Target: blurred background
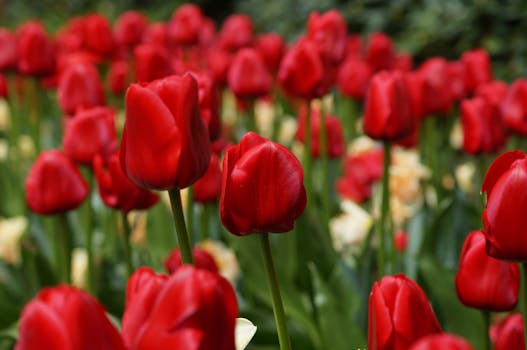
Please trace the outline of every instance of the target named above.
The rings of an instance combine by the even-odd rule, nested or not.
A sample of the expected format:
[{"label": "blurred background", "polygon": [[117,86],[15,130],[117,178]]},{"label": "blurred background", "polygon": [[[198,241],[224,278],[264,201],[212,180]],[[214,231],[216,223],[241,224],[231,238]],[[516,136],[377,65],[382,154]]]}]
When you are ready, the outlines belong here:
[{"label": "blurred background", "polygon": [[[527,30],[527,1],[523,0],[399,0],[395,1],[371,0],[202,0],[192,1],[202,7],[205,13],[219,24],[228,15],[235,12],[246,13],[254,19],[257,31],[278,32],[292,41],[304,31],[308,15],[312,10],[324,11],[330,8],[337,8],[348,21],[349,32],[366,34],[373,31],[385,31],[394,39],[399,48],[413,53],[417,64],[428,57],[440,55],[448,59],[455,59],[468,49],[478,47],[484,48],[491,54],[495,75],[500,79],[510,81],[519,76],[527,76],[527,41],[524,36]],[[165,21],[169,19],[174,9],[185,1],[145,0],[121,0],[109,1],[79,0],[44,0],[38,1],[0,0],[0,26],[14,28],[24,20],[38,17],[53,32],[62,26],[69,17],[97,11],[113,20],[125,11],[132,8],[142,11],[153,21]]]}]

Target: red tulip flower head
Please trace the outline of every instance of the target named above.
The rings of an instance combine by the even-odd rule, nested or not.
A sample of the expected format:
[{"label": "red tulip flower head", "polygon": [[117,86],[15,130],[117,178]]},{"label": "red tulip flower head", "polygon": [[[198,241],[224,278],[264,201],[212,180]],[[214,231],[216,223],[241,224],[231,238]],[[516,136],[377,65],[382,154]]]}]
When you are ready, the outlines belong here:
[{"label": "red tulip flower head", "polygon": [[113,52],[115,44],[112,29],[107,18],[98,13],[94,13],[84,17],[83,22],[83,39],[84,47],[89,51],[101,57],[109,56]]},{"label": "red tulip flower head", "polygon": [[18,41],[17,45],[18,49],[18,69],[20,73],[27,75],[44,75],[51,74],[55,68],[55,49],[53,44],[48,37],[44,28],[40,22],[34,21],[26,23],[19,28],[17,32]]},{"label": "red tulip flower head", "polygon": [[83,63],[69,65],[60,75],[58,89],[57,93],[59,104],[64,113],[68,114],[72,114],[76,112],[77,108],[82,107],[88,107],[101,106],[105,104],[105,100],[102,83],[98,72],[93,64]]},{"label": "red tulip flower head", "polygon": [[255,46],[266,63],[267,67],[270,72],[275,72],[279,69],[280,62],[284,54],[285,54],[286,46],[284,39],[279,34],[273,33],[266,33],[258,36],[256,41]]},{"label": "red tulip flower head", "polygon": [[98,154],[102,155],[104,159],[108,159],[111,154],[117,149],[118,142],[115,127],[115,113],[112,109],[105,107],[93,107],[95,108],[79,110],[73,118],[66,119],[65,124],[65,131],[62,143],[65,154],[74,161],[81,164],[91,166],[94,158]]},{"label": "red tulip flower head", "polygon": [[251,100],[265,95],[269,93],[271,88],[271,76],[263,59],[257,50],[253,48],[245,48],[238,51],[231,63],[228,73],[228,85],[236,97],[243,100]]},{"label": "red tulip flower head", "polygon": [[441,334],[435,334],[429,335],[420,339],[411,346],[408,350],[473,350],[473,348],[468,341],[460,337],[446,333]]},{"label": "red tulip flower head", "polygon": [[408,136],[413,132],[415,125],[406,84],[402,73],[398,71],[383,71],[378,73],[371,79],[367,94],[363,124],[364,133],[372,138],[392,141],[396,141],[404,138]]},{"label": "red tulip flower head", "polygon": [[111,63],[110,66],[107,77],[107,85],[109,89],[112,93],[116,95],[123,94],[130,83],[129,74],[130,69],[127,61],[123,60],[116,60]]},{"label": "red tulip flower head", "polygon": [[215,140],[220,136],[221,132],[220,107],[220,91],[212,76],[209,74],[202,72],[190,72],[196,80],[198,87],[199,104],[201,115],[205,122],[209,131],[210,140]]},{"label": "red tulip flower head", "polygon": [[527,210],[527,192],[523,190],[527,185],[527,155],[521,151],[511,151],[503,154],[494,160],[486,173],[482,187],[482,192],[487,192],[487,200],[486,207],[483,213],[484,232],[487,242],[487,253],[494,258],[512,260],[527,261],[527,243],[526,218],[524,214]]},{"label": "red tulip flower head", "polygon": [[503,121],[507,128],[514,132],[524,136],[527,135],[527,79],[521,78],[517,78],[512,84],[508,90],[501,105],[501,110]]},{"label": "red tulip flower head", "polygon": [[306,204],[306,193],[303,183],[303,171],[299,161],[288,149],[281,145],[265,139],[250,131],[242,137],[239,145],[228,147],[223,162],[222,191],[220,202],[220,214],[223,225],[232,233],[236,235],[244,235],[252,233],[270,232],[279,233],[290,231],[294,226],[294,222],[302,213]]},{"label": "red tulip flower head", "polygon": [[525,349],[524,329],[523,318],[520,313],[511,313],[490,327],[490,337],[494,346],[494,350]]},{"label": "red tulip flower head", "polygon": [[484,234],[480,231],[473,231],[466,238],[462,249],[458,271],[456,275],[456,290],[459,298],[464,305],[482,310],[493,311],[508,311],[513,309],[516,305],[518,301],[520,282],[520,276],[517,264],[495,259],[487,255],[485,248],[486,243]]},{"label": "red tulip flower head", "polygon": [[200,113],[198,98],[198,87],[194,78],[189,74],[182,76],[173,76],[154,81],[148,84],[132,84],[127,91],[125,100],[126,108],[126,120],[123,133],[120,154],[122,169],[129,178],[141,187],[162,190],[177,188],[185,188],[193,183],[203,175],[209,166],[210,158],[210,148],[209,133]]},{"label": "red tulip flower head", "polygon": [[152,23],[148,26],[143,34],[142,43],[149,44],[155,44],[163,47],[167,45],[167,24],[160,22]]},{"label": "red tulip flower head", "polygon": [[224,350],[234,350],[234,335],[235,319],[238,314],[236,296],[230,283],[218,274],[186,265],[180,267],[169,277],[157,275],[149,268],[143,267],[137,270],[128,281],[126,295],[126,305],[122,325],[122,335],[126,348],[139,350],[160,349]]},{"label": "red tulip flower head", "polygon": [[[198,247],[194,247],[193,249],[194,265],[196,268],[203,269],[216,273],[218,273],[218,267],[215,261],[213,256],[205,250]],[[164,265],[166,270],[169,274],[175,273],[179,268],[183,266],[180,249],[176,247],[171,253],[168,258],[164,261]]]},{"label": "red tulip flower head", "polygon": [[365,61],[360,58],[349,55],[339,68],[337,76],[337,81],[338,87],[342,94],[353,99],[361,101],[364,99],[370,80],[374,73],[373,68]]},{"label": "red tulip flower head", "polygon": [[168,50],[164,47],[154,44],[142,44],[135,47],[134,51],[135,65],[136,65],[135,74],[137,82],[149,82],[153,80],[164,78],[170,75],[173,71]]},{"label": "red tulip flower head", "polygon": [[308,39],[314,41],[318,46],[324,61],[328,64],[334,66],[339,64],[344,58],[346,52],[347,36],[347,27],[346,22],[342,15],[336,10],[332,9],[320,15],[318,12],[311,12],[308,20],[307,29],[308,33],[307,34]]},{"label": "red tulip flower head", "polygon": [[44,215],[49,215],[64,212],[78,207],[88,195],[88,184],[82,177],[80,172],[73,162],[63,153],[57,150],[42,151],[31,168],[25,183],[26,201],[27,205],[33,212]]},{"label": "red tulip flower head", "polygon": [[474,92],[479,85],[492,81],[492,73],[490,57],[487,52],[481,49],[476,49],[465,52],[461,57],[461,61],[463,62],[465,74],[465,87],[468,92]]},{"label": "red tulip flower head", "polygon": [[17,39],[15,34],[4,28],[0,28],[0,73],[9,69],[15,69],[17,65]]},{"label": "red tulip flower head", "polygon": [[419,69],[419,74],[423,75],[424,83],[424,87],[423,98],[425,114],[438,114],[445,115],[449,112],[453,105],[454,99],[451,92],[452,90],[450,86],[452,82],[449,76],[449,64],[447,60],[441,57],[432,57],[424,62]]},{"label": "red tulip flower head", "polygon": [[465,68],[464,64],[460,61],[449,61],[447,70],[449,75],[450,83],[448,84],[450,89],[450,93],[453,99],[457,101],[465,97],[466,93],[465,82]]},{"label": "red tulip flower head", "polygon": [[98,301],[86,292],[70,286],[62,285],[54,287],[46,288],[40,291],[37,296],[24,307],[19,321],[19,336],[15,346],[15,350],[35,350],[66,349],[87,350],[91,349],[110,350],[125,350],[123,342],[118,331],[108,318],[103,308]]},{"label": "red tulip flower head", "polygon": [[223,23],[218,38],[219,47],[224,50],[234,52],[244,47],[251,46],[253,39],[254,31],[252,19],[248,16],[243,14],[234,14],[227,17]]},{"label": "red tulip flower head", "polygon": [[377,33],[373,33],[369,36],[364,55],[366,61],[377,71],[388,69],[391,69],[394,63],[395,57],[395,49],[392,41],[390,37],[384,33],[380,32],[375,32]]},{"label": "red tulip flower head", "polygon": [[125,213],[135,210],[141,210],[150,208],[157,203],[159,198],[157,194],[142,188],[131,182],[121,169],[118,154],[116,153],[109,157],[106,164],[102,156],[98,155],[94,158],[93,165],[94,172],[97,180],[98,190],[101,198],[106,205],[113,208],[121,210]]},{"label": "red tulip flower head", "polygon": [[194,4],[186,3],[177,8],[174,12],[168,26],[168,32],[167,32],[169,41],[175,45],[193,45],[198,43],[200,34],[204,20],[204,16],[200,7]]},{"label": "red tulip flower head", "polygon": [[416,341],[424,336],[441,332],[441,328],[437,319],[431,308],[424,292],[415,282],[403,275],[384,276],[379,282],[374,283],[369,299],[369,305],[368,350],[400,350],[407,349]]},{"label": "red tulip flower head", "polygon": [[221,190],[222,174],[217,154],[212,153],[211,155],[209,167],[203,176],[199,180],[194,183],[193,190],[194,201],[201,203],[210,203],[216,202],[219,198],[221,194]]},{"label": "red tulip flower head", "polygon": [[148,26],[148,20],[143,14],[138,11],[133,10],[129,10],[121,15],[117,20],[115,24],[114,30],[115,38],[118,44],[122,45],[126,47],[132,47],[136,45],[141,42],[143,34]]}]

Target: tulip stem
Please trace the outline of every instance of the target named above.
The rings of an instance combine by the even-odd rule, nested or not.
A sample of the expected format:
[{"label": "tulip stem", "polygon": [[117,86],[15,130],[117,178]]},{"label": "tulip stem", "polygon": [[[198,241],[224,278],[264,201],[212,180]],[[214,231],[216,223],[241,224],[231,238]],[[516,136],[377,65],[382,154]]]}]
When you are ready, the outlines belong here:
[{"label": "tulip stem", "polygon": [[330,202],[329,193],[330,195],[329,183],[329,179],[328,150],[326,120],[326,116],[325,111],[323,107],[323,103],[322,99],[320,104],[319,135],[320,156],[321,174],[321,197],[323,210],[324,220],[325,227],[328,227],[331,213]]},{"label": "tulip stem", "polygon": [[524,326],[524,338],[526,346],[527,344],[527,263],[521,263],[522,279],[522,285],[521,292],[523,296],[522,311],[523,320]]},{"label": "tulip stem", "polygon": [[58,226],[56,233],[57,235],[54,244],[54,251],[56,268],[60,282],[70,284],[71,282],[71,233],[69,229],[69,225],[67,215],[66,213],[59,213],[57,222]]},{"label": "tulip stem", "polygon": [[[393,241],[393,231],[390,235],[391,240],[386,240],[387,225],[389,210],[389,169],[390,163],[391,145],[389,141],[384,141],[384,154],[383,167],[382,190],[380,219],[378,225],[378,233],[379,247],[377,255],[379,279],[383,277],[386,273],[386,256],[389,256],[389,270],[391,270],[391,263],[393,259],[392,251]],[[389,246],[386,248],[386,242],[389,241]]]},{"label": "tulip stem", "polygon": [[177,187],[168,191],[170,199],[173,217],[174,222],[176,230],[177,238],[180,250],[183,265],[184,264],[193,264],[193,257],[190,242],[185,223],[185,219],[183,213],[180,190]]},{"label": "tulip stem", "polygon": [[125,261],[127,272],[127,276],[130,277],[134,271],[134,267],[132,259],[130,240],[130,236],[132,231],[132,229],[128,221],[127,212],[121,212],[121,217],[123,229],[123,246]]},{"label": "tulip stem", "polygon": [[491,350],[491,344],[489,336],[490,320],[490,312],[488,311],[481,311],[484,323],[484,335],[483,333],[484,339],[484,350]]},{"label": "tulip stem", "polygon": [[281,350],[290,350],[291,346],[287,328],[286,318],[282,301],[276,272],[273,261],[269,239],[269,233],[261,233],[259,236],[260,244],[262,251],[267,278],[272,299],[272,302],[275,320],[277,327],[279,341]]},{"label": "tulip stem", "polygon": [[94,217],[94,211],[91,200],[91,192],[94,187],[94,175],[92,169],[88,169],[87,174],[90,190],[87,200],[87,221],[85,233],[85,240],[87,259],[87,283],[86,285],[87,291],[95,295],[96,292],[95,287],[95,276],[93,246]]},{"label": "tulip stem", "polygon": [[312,140],[311,125],[311,104],[309,100],[307,103],[307,112],[304,127],[305,136],[303,154],[304,180],[306,190],[307,198],[307,206],[311,206],[312,199],[311,186],[312,182],[311,167],[311,144]]}]

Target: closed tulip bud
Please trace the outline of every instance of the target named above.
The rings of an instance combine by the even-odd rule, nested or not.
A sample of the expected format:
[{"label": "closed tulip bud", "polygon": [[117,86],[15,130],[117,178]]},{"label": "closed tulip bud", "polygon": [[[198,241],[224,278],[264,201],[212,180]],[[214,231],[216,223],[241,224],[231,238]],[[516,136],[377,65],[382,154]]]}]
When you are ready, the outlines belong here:
[{"label": "closed tulip bud", "polygon": [[303,172],[300,162],[288,149],[281,145],[267,140],[250,131],[242,137],[240,144],[227,149],[223,162],[222,191],[220,202],[220,212],[222,223],[232,234],[239,235],[266,232],[282,233],[293,229],[295,220],[302,214],[306,204],[306,193],[303,183]]},{"label": "closed tulip bud", "polygon": [[204,16],[200,7],[194,4],[186,3],[177,8],[174,12],[168,26],[168,40],[174,45],[194,45],[198,43],[200,34],[204,20]]},{"label": "closed tulip bud", "polygon": [[216,83],[220,86],[226,86],[229,68],[233,58],[232,54],[226,51],[219,49],[215,48],[210,50],[209,54],[207,56],[207,64],[209,68]]},{"label": "closed tulip bud", "polygon": [[441,334],[437,334],[429,335],[420,339],[411,346],[408,350],[473,350],[473,348],[468,341],[460,337],[446,333]]},{"label": "closed tulip bud", "polygon": [[487,52],[481,49],[475,49],[465,52],[461,57],[461,61],[463,62],[465,74],[465,87],[467,92],[474,92],[479,85],[485,83],[492,81],[492,73],[490,57]]},{"label": "closed tulip bud", "polygon": [[135,47],[134,51],[135,63],[136,82],[148,82],[166,77],[172,74],[173,70],[171,65],[169,53],[167,49],[161,46],[153,44],[143,44]]},{"label": "closed tulip bud", "polygon": [[17,42],[16,35],[8,30],[4,28],[0,28],[0,72],[2,72],[11,69],[15,69],[17,65]]},{"label": "closed tulip bud", "polygon": [[315,44],[305,39],[297,42],[285,55],[281,62],[278,74],[278,79],[281,85],[289,95],[306,99],[311,99],[322,96],[329,90],[325,80],[325,69],[317,48]]},{"label": "closed tulip bud", "polygon": [[284,39],[279,34],[273,33],[265,33],[267,34],[262,34],[257,37],[255,45],[260,54],[263,58],[266,64],[268,69],[272,72],[276,72],[279,68],[280,62],[286,50],[286,45]]},{"label": "closed tulip bud", "polygon": [[419,74],[423,75],[424,83],[424,90],[423,95],[424,107],[426,115],[433,114],[440,114],[444,115],[448,113],[452,107],[454,102],[450,87],[451,81],[449,78],[449,68],[448,61],[441,57],[433,57],[424,62],[419,69]]},{"label": "closed tulip bud", "polygon": [[122,325],[122,334],[124,342],[127,348],[140,350],[159,349],[235,350],[234,337],[235,319],[238,314],[236,297],[233,289],[229,282],[216,273],[190,266],[181,266],[168,278],[155,274],[151,269],[143,267],[137,270],[130,279],[127,286],[126,305]]},{"label": "closed tulip bud", "polygon": [[504,124],[509,129],[514,132],[524,136],[527,135],[527,79],[522,78],[518,78],[511,85],[501,105],[501,111]]},{"label": "closed tulip bud", "polygon": [[338,87],[342,94],[350,98],[361,101],[364,99],[369,83],[374,73],[373,68],[365,61],[360,58],[352,56],[349,56],[342,64],[339,68],[337,76],[337,81]]},{"label": "closed tulip bud", "polygon": [[141,42],[143,34],[146,29],[148,25],[148,20],[143,14],[138,11],[133,10],[129,10],[121,15],[117,20],[114,27],[114,32],[117,43],[126,47],[131,47],[136,45]]},{"label": "closed tulip bud", "polygon": [[[501,81],[495,80],[490,82],[479,85],[475,91],[475,96],[479,96],[484,98],[489,104],[495,108],[499,109],[502,102],[507,94],[508,90],[507,84]],[[498,113],[501,114],[501,110],[499,110]]]},{"label": "closed tulip bud", "polygon": [[250,100],[269,94],[271,87],[271,76],[267,69],[264,61],[256,49],[250,48],[244,48],[237,52],[230,66],[228,74],[228,83],[229,87],[237,98],[244,100]]},{"label": "closed tulip bud", "polygon": [[97,182],[99,194],[104,203],[108,206],[122,211],[126,214],[132,210],[141,210],[150,208],[157,203],[159,198],[157,194],[144,189],[131,182],[121,169],[118,154],[114,154],[109,157],[106,164],[102,156],[98,155],[94,158],[93,167]]},{"label": "closed tulip bud", "polygon": [[490,153],[498,151],[503,148],[507,140],[506,132],[501,120],[500,114],[496,113],[498,109],[493,109],[491,104],[481,97],[476,97],[469,100],[464,100],[461,104],[461,118],[463,129],[463,148],[467,153],[476,155],[482,153]]},{"label": "closed tulip bud", "polygon": [[198,88],[195,79],[189,74],[182,76],[174,76],[154,81],[148,84],[132,84],[127,91],[125,100],[126,108],[126,120],[123,133],[120,155],[123,170],[132,181],[142,187],[163,190],[177,188],[182,189],[192,184],[204,174],[210,162],[210,147],[209,134],[205,124],[199,113],[198,94]]},{"label": "closed tulip bud", "polygon": [[368,315],[369,320],[368,333],[368,350],[397,350],[408,349],[416,341],[425,336],[443,332],[424,292],[415,282],[400,273],[400,275],[386,276],[374,284],[370,293]]},{"label": "closed tulip bud", "polygon": [[413,58],[410,53],[404,52],[400,52],[402,53],[397,53],[394,59],[393,65],[393,69],[395,70],[399,70],[405,72],[409,72],[412,70],[413,64]]},{"label": "closed tulip bud", "polygon": [[392,141],[396,141],[404,138],[410,135],[415,127],[415,123],[412,114],[410,102],[406,85],[402,73],[397,71],[384,71],[377,74],[371,79],[366,98],[365,110],[364,114],[363,125],[364,133],[372,138]]},{"label": "closed tulip bud", "polygon": [[215,140],[220,136],[221,132],[220,107],[220,91],[217,85],[211,75],[203,72],[190,72],[196,80],[198,85],[199,104],[201,115],[207,126],[209,132],[210,140]]},{"label": "closed tulip bud", "polygon": [[481,191],[487,194],[486,208],[483,213],[484,232],[487,242],[487,253],[494,258],[512,260],[527,261],[527,235],[525,231],[525,213],[527,209],[527,195],[524,190],[527,185],[527,156],[521,151],[516,150],[504,153],[494,160],[485,175]]},{"label": "closed tulip bud", "polygon": [[112,109],[105,107],[96,107],[78,111],[73,118],[68,118],[65,122],[65,131],[62,143],[65,154],[74,161],[80,164],[91,166],[94,158],[98,154],[102,155],[104,159],[108,159],[111,154],[117,149],[117,137],[115,127],[115,113]]},{"label": "closed tulip bud", "polygon": [[142,38],[142,42],[146,44],[153,44],[165,47],[167,44],[167,24],[159,22],[155,22],[150,24],[145,31]]},{"label": "closed tulip bud", "polygon": [[119,333],[106,315],[105,311],[98,301],[86,292],[71,286],[62,285],[43,289],[23,309],[19,323],[19,336],[14,350],[33,350],[66,349],[86,350],[90,349],[111,350],[125,350],[123,342]]},{"label": "closed tulip bud", "polygon": [[447,68],[450,81],[449,85],[451,97],[455,100],[460,100],[465,97],[466,93],[465,84],[465,68],[464,64],[460,61],[450,61]]},{"label": "closed tulip bud", "polygon": [[123,94],[130,83],[129,74],[129,64],[124,60],[118,60],[111,63],[110,66],[107,77],[107,84],[109,89],[112,93],[116,95]]},{"label": "closed tulip bud", "polygon": [[88,195],[88,184],[82,177],[80,172],[71,160],[63,153],[57,150],[42,151],[31,168],[25,183],[26,202],[30,210],[38,214],[49,215],[64,212],[78,207]]},{"label": "closed tulip bud", "polygon": [[105,104],[105,100],[102,83],[98,72],[94,65],[86,63],[72,64],[66,68],[60,76],[57,93],[59,105],[65,114],[74,114],[79,107],[88,107],[101,106]]},{"label": "closed tulip bud", "polygon": [[413,118],[420,120],[426,116],[424,96],[425,82],[424,77],[420,74],[416,72],[410,72],[404,75],[412,112]]},{"label": "closed tulip bud", "polygon": [[391,69],[393,66],[395,58],[395,51],[393,43],[390,37],[384,33],[378,32],[373,33],[369,36],[364,55],[365,59],[376,71],[388,69]]},{"label": "closed tulip bud", "polygon": [[525,347],[523,316],[519,313],[511,313],[491,326],[490,331],[490,337],[494,346],[494,350],[524,349]]},{"label": "closed tulip bud", "polygon": [[511,310],[516,306],[518,299],[520,283],[520,276],[517,264],[495,259],[487,255],[485,249],[486,243],[484,234],[480,231],[473,231],[466,238],[461,252],[460,261],[455,281],[457,294],[462,303],[466,306],[488,311],[507,311]]},{"label": "closed tulip bud", "polygon": [[330,65],[338,65],[344,58],[346,52],[347,26],[346,22],[342,15],[336,10],[333,9],[321,14],[315,11],[310,13],[307,26],[307,37],[316,43],[321,53],[323,60]]},{"label": "closed tulip bud", "polygon": [[248,16],[243,14],[234,14],[227,17],[223,23],[218,38],[219,47],[224,50],[234,52],[243,47],[251,46],[253,39],[253,33],[254,31],[252,19]]},{"label": "closed tulip bud", "polygon": [[83,20],[83,42],[86,49],[91,52],[102,57],[109,56],[112,52],[115,45],[111,26],[107,19],[99,13],[93,13],[95,14],[86,15]]},{"label": "closed tulip bud", "polygon": [[362,35],[358,34],[351,34],[347,36],[346,43],[346,57],[349,58],[353,57],[354,58],[361,58],[362,56],[363,44],[363,40]]},{"label": "closed tulip bud", "polygon": [[[196,268],[203,269],[216,273],[218,273],[218,267],[213,257],[210,253],[203,249],[198,247],[194,247],[193,249],[194,265]],[[181,254],[179,248],[175,248],[164,262],[164,266],[166,270],[169,274],[175,273],[183,264],[181,258]]]},{"label": "closed tulip bud", "polygon": [[55,49],[53,44],[48,37],[44,28],[40,22],[32,21],[24,24],[17,30],[18,44],[18,69],[20,73],[27,75],[45,75],[53,73],[55,66]]},{"label": "closed tulip bud", "polygon": [[193,192],[194,200],[199,203],[205,203],[216,202],[219,198],[221,194],[221,181],[222,175],[218,158],[218,156],[214,154],[211,154],[210,163],[208,168],[204,175],[197,181],[195,183],[193,187]]},{"label": "closed tulip bud", "polygon": [[[340,119],[332,115],[326,115],[324,119],[326,134],[326,144],[327,155],[331,158],[339,158],[344,154],[345,148],[344,136]],[[321,122],[320,109],[318,108],[311,108],[311,131],[312,139],[310,152],[313,157],[317,158],[321,156],[322,141],[320,135]],[[307,112],[307,108],[304,107],[299,110],[299,120],[296,138],[303,143],[305,139],[305,135]]]}]

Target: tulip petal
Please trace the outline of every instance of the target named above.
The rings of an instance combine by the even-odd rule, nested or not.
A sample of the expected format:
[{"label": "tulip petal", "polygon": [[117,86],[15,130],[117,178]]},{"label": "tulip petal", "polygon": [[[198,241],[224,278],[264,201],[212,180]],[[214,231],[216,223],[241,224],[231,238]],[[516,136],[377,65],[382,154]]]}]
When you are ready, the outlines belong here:
[{"label": "tulip petal", "polygon": [[487,171],[485,175],[481,190],[481,192],[487,192],[487,198],[489,198],[492,190],[496,183],[499,179],[511,166],[516,160],[526,158],[522,151],[517,150],[515,151],[511,151],[504,153],[497,158],[496,158]]}]

